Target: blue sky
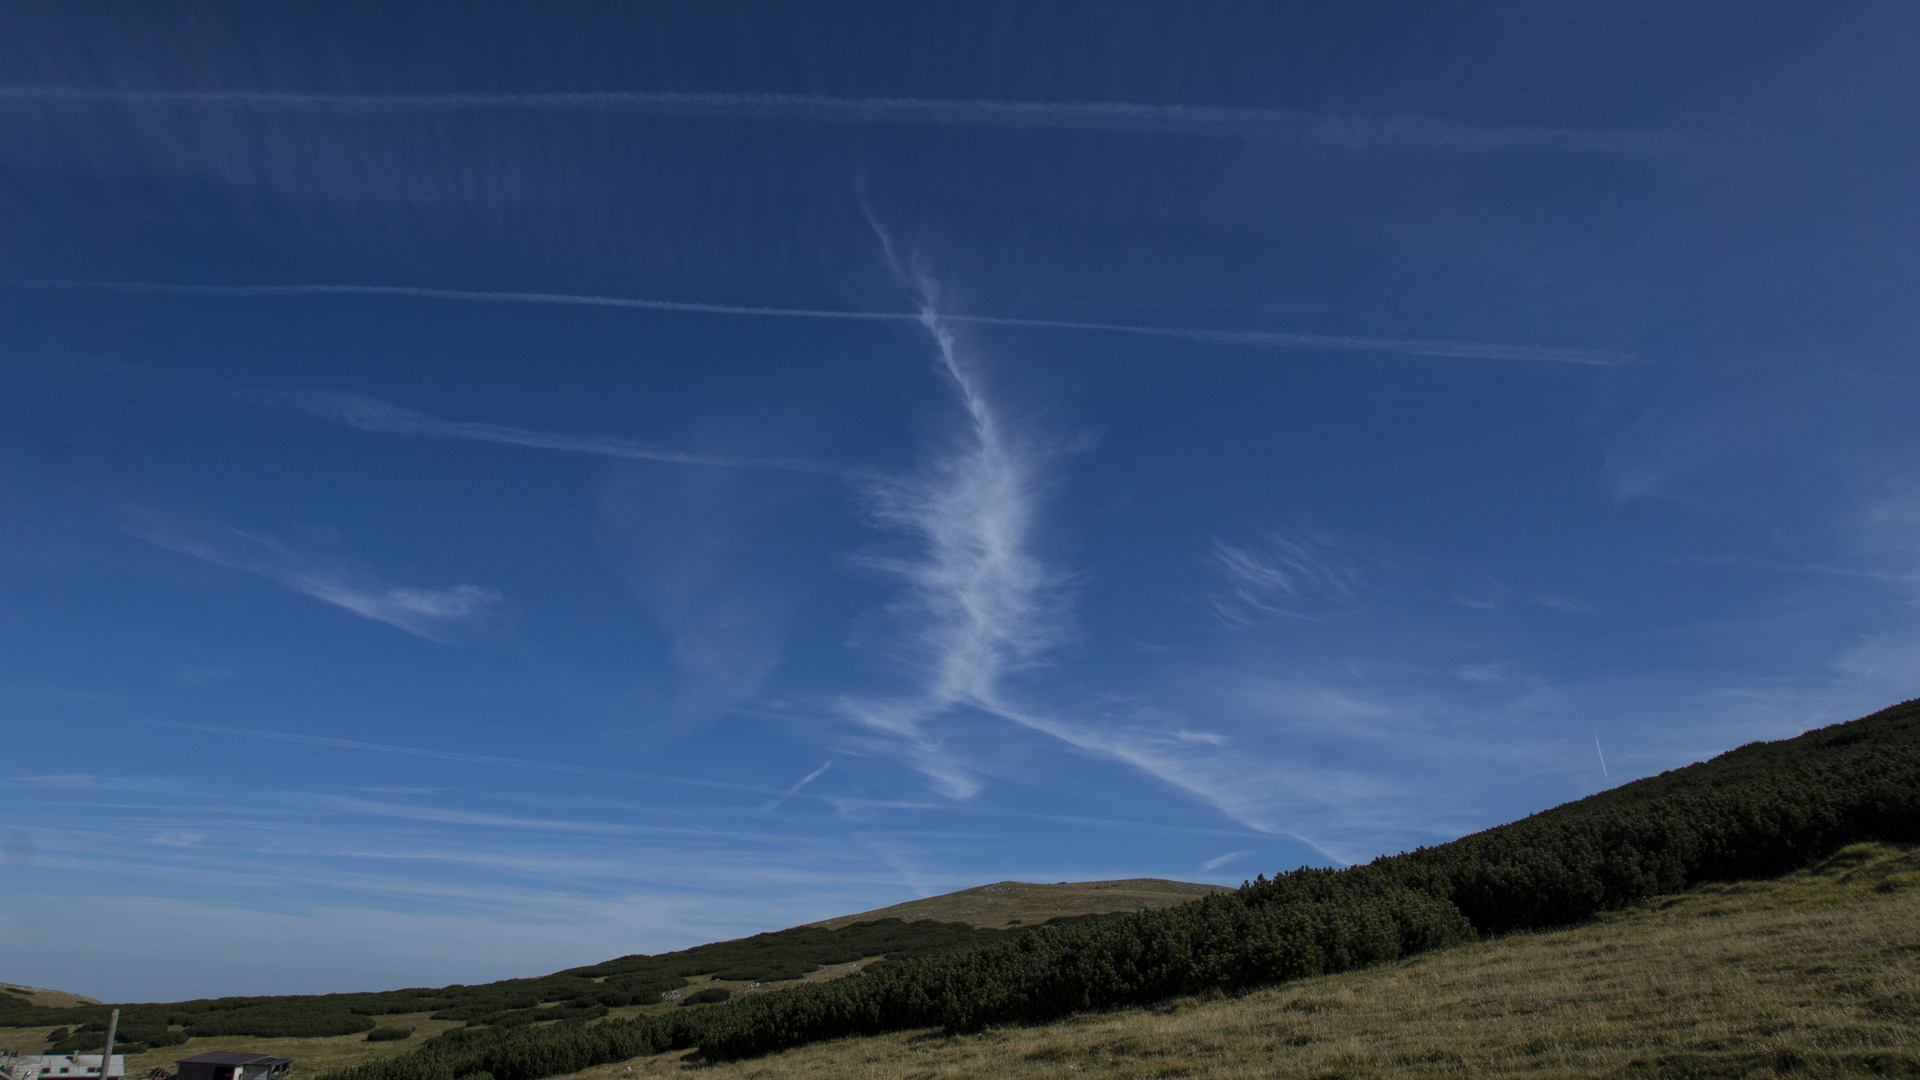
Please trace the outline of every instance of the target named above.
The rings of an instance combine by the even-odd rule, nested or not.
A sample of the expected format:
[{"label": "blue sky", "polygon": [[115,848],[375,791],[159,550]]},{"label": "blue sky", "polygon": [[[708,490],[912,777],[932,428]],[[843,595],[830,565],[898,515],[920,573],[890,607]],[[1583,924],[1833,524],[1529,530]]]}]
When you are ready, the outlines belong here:
[{"label": "blue sky", "polygon": [[1910,5],[1423,4],[143,5],[22,3],[0,9],[0,242],[0,977],[122,1000],[477,982],[772,929],[986,882],[1155,876],[1221,882],[1433,844],[1742,744],[1857,716],[1920,692],[1920,474],[1916,18]]}]

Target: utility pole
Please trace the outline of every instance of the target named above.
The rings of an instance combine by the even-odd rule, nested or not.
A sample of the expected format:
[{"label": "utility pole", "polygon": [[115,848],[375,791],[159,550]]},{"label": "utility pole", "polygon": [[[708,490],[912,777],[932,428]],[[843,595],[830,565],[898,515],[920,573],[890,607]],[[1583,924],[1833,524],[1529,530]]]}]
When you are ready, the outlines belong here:
[{"label": "utility pole", "polygon": [[109,1080],[113,1050],[120,1010],[114,1009],[111,1013],[106,1032],[106,1040],[102,1063],[100,1070],[100,1080]]}]

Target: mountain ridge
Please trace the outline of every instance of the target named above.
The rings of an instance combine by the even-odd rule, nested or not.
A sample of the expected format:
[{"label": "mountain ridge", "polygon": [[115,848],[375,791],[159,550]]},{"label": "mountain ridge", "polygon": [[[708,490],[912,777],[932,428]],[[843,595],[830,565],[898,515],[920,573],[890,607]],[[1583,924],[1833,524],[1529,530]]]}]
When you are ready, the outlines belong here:
[{"label": "mountain ridge", "polygon": [[1051,884],[1006,880],[802,925],[835,931],[859,923],[887,919],[964,922],[978,929],[999,929],[1044,922],[1052,918],[1158,909],[1210,895],[1235,891],[1230,887],[1157,878],[1134,878],[1083,882],[1062,882]]}]

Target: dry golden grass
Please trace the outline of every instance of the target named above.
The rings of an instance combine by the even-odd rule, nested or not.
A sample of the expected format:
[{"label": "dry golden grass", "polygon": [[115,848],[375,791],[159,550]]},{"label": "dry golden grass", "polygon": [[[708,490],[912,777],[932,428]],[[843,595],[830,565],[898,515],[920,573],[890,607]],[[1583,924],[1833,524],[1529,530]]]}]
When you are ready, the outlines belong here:
[{"label": "dry golden grass", "polygon": [[707,1066],[683,1054],[659,1055],[577,1073],[571,1080],[625,1080],[698,1068],[702,1080],[960,1080],[990,1077],[1214,1078],[1583,1077],[1699,1078],[1797,1076],[1920,1076],[1920,853],[1860,844],[1815,868],[1778,881],[1707,887],[1582,927],[1469,945],[1365,971],[1304,981],[1229,1000],[1198,1001],[1079,1017],[1059,1024],[954,1037],[922,1032],[821,1044],[744,1062]]},{"label": "dry golden grass", "polygon": [[1051,884],[1006,881],[810,924],[836,930],[857,922],[895,918],[907,921],[930,919],[946,922],[964,922],[981,929],[1000,929],[1015,925],[1040,923],[1054,917],[1157,909],[1187,902],[1211,893],[1233,891],[1224,887],[1151,878]]},{"label": "dry golden grass", "polygon": [[[25,992],[23,999],[35,1005],[57,1008],[85,1005],[100,1004],[97,1000],[83,996],[62,991],[31,987],[20,984],[0,982],[0,988]],[[11,996],[22,997],[16,994]]]}]

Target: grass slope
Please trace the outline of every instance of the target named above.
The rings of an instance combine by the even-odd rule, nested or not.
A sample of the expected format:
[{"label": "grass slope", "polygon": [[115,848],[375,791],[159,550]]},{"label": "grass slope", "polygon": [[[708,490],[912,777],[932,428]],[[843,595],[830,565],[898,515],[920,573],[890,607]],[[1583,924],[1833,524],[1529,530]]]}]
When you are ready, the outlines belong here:
[{"label": "grass slope", "polygon": [[1861,843],[1807,869],[1773,881],[1709,885],[1569,929],[1516,935],[1435,952],[1371,969],[1305,980],[1228,1000],[1182,999],[1160,1007],[1091,1014],[1048,1025],[948,1037],[934,1030],[821,1043],[738,1063],[709,1064],[681,1051],[573,1073],[568,1080],[623,1080],[699,1069],[703,1080],[965,1080],[989,1077],[1235,1078],[1616,1077],[1674,1080],[1745,1077],[1920,1076],[1920,851]]},{"label": "grass slope", "polygon": [[101,1004],[94,999],[71,993],[4,982],[0,982],[0,994],[5,994],[10,998],[28,1002],[34,1005],[52,1008],[62,1008]]},{"label": "grass slope", "polygon": [[1052,918],[1131,911],[1154,910],[1233,890],[1221,886],[1148,878],[1122,880],[1051,884],[1005,881],[806,925],[835,930],[860,922],[887,919],[963,922],[983,930],[1042,923]]}]

